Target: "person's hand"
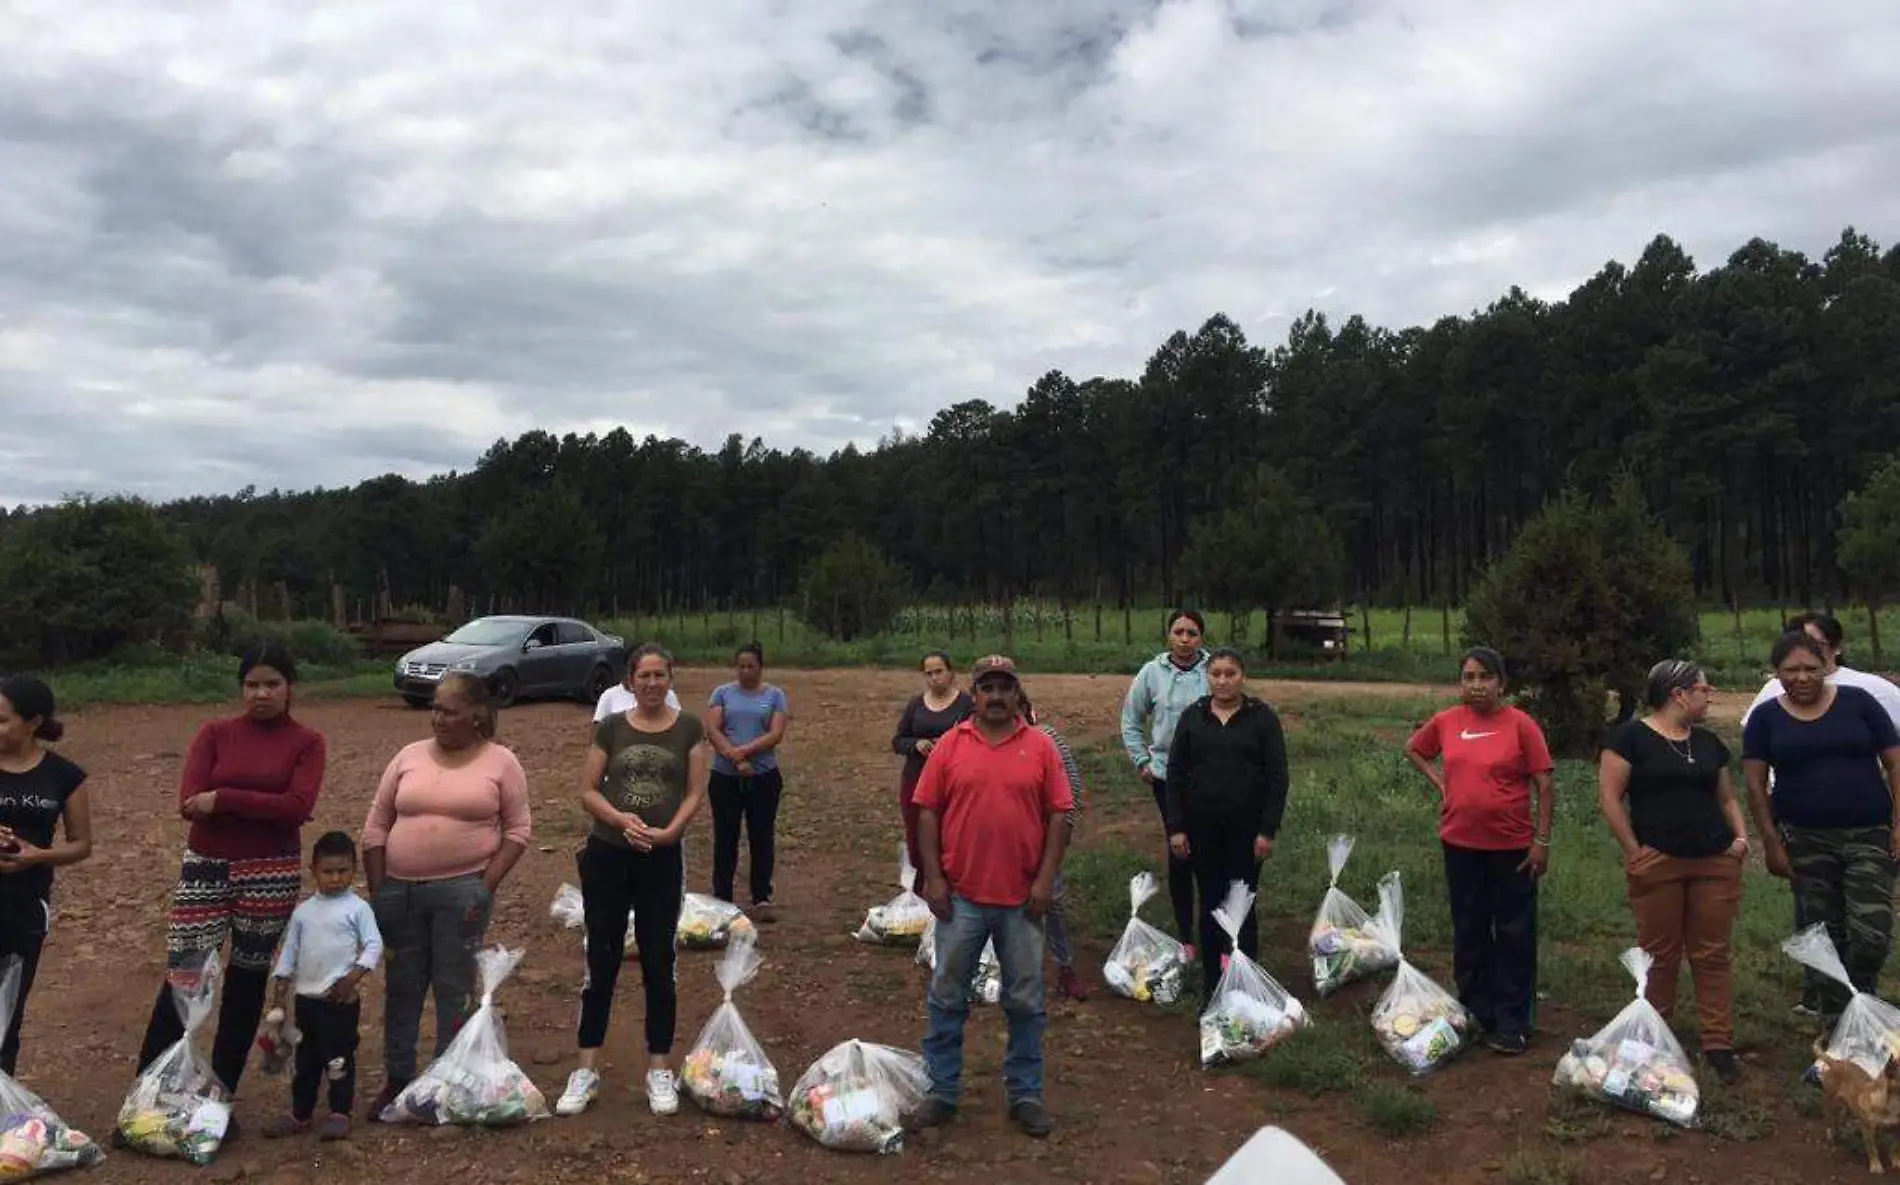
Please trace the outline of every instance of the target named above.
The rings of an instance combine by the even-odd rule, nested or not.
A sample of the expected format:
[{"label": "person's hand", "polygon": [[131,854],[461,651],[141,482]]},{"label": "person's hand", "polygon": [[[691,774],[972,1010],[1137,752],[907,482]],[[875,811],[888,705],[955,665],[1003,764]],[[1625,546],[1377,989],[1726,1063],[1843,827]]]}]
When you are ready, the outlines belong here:
[{"label": "person's hand", "polygon": [[1519,865],[1517,871],[1528,874],[1533,881],[1541,879],[1548,870],[1549,851],[1547,846],[1533,842],[1524,861]]},{"label": "person's hand", "polygon": [[346,1004],[355,1002],[358,997],[358,986],[361,976],[353,971],[339,979],[326,993],[327,999],[333,1003]]},{"label": "person's hand", "polygon": [[1053,897],[1053,878],[1038,876],[1032,884],[1029,896],[1025,906],[1025,912],[1030,920],[1039,920],[1049,912]]},{"label": "person's hand", "polygon": [[735,768],[740,776],[745,777],[750,777],[755,775],[755,767],[749,758],[741,758],[735,762]]},{"label": "person's hand", "polygon": [[1263,834],[1256,836],[1253,847],[1254,860],[1257,864],[1262,863],[1271,856],[1275,841],[1270,837]]},{"label": "person's hand", "polygon": [[1168,836],[1168,845],[1171,852],[1176,858],[1184,860],[1189,858],[1191,854],[1189,838],[1185,833],[1175,833]]},{"label": "person's hand", "polygon": [[1148,764],[1143,764],[1138,767],[1138,776],[1145,783],[1152,784],[1155,779],[1151,766]]},{"label": "person's hand", "polygon": [[1739,860],[1745,859],[1749,851],[1749,844],[1746,836],[1738,836],[1728,847],[1727,852],[1729,856]]},{"label": "person's hand", "polygon": [[1625,853],[1625,869],[1627,874],[1634,875],[1646,869],[1657,860],[1662,858],[1663,854],[1653,847],[1639,844],[1634,850]]},{"label": "person's hand", "polygon": [[1900,825],[1896,825],[1891,834],[1890,839],[1890,857],[1895,860],[1900,860]]},{"label": "person's hand", "polygon": [[1764,863],[1769,874],[1780,879],[1792,880],[1792,867],[1785,848],[1778,840],[1766,840],[1764,848]]},{"label": "person's hand", "polygon": [[918,755],[927,757],[934,748],[935,744],[934,740],[925,739],[917,742],[915,748]]},{"label": "person's hand", "polygon": [[185,818],[196,820],[208,818],[215,813],[217,797],[216,791],[205,791],[191,796],[182,804],[181,813]]},{"label": "person's hand", "polygon": [[656,829],[651,828],[642,820],[636,816],[623,816],[622,834],[634,850],[643,853],[650,852],[654,845],[653,836]]},{"label": "person's hand", "polygon": [[941,922],[950,922],[953,917],[951,894],[946,880],[940,874],[926,878],[922,895],[934,916]]},{"label": "person's hand", "polygon": [[48,855],[47,850],[17,837],[9,830],[6,834],[6,850],[0,852],[0,875],[8,875],[24,871],[42,863]]}]

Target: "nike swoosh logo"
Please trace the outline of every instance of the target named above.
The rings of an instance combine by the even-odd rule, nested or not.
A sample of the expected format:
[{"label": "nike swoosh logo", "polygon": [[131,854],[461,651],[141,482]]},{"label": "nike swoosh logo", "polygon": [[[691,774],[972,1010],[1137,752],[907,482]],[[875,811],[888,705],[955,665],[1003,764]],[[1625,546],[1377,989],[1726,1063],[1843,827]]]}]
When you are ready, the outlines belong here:
[{"label": "nike swoosh logo", "polygon": [[1469,741],[1497,735],[1495,731],[1490,732],[1474,733],[1467,730],[1461,730],[1460,736],[1462,740]]}]

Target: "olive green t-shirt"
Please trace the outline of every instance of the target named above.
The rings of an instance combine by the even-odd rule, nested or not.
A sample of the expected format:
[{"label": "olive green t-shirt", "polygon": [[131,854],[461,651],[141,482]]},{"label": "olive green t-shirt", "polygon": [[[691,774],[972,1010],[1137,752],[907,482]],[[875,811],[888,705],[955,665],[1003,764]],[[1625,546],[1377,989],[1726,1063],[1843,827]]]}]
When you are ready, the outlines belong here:
[{"label": "olive green t-shirt", "polygon": [[[682,711],[670,728],[659,732],[642,731],[630,725],[625,714],[615,714],[599,722],[593,743],[609,756],[600,792],[615,809],[637,816],[656,829],[669,825],[685,797],[690,752],[706,735],[700,719]],[[596,820],[589,833],[609,843],[628,847],[625,836]]]}]

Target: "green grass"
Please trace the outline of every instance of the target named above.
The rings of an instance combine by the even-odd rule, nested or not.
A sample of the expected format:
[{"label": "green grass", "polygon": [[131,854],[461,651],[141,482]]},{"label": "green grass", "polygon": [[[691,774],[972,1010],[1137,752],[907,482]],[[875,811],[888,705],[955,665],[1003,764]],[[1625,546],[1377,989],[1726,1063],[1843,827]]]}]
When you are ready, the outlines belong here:
[{"label": "green grass", "polygon": [[[107,705],[222,702],[234,698],[238,689],[237,658],[216,655],[195,654],[161,659],[145,658],[136,663],[95,663],[62,669],[50,676],[62,711]],[[305,700],[380,695],[391,691],[391,662],[379,660],[338,667],[300,663],[298,697]]]},{"label": "green grass", "polygon": [[[1305,1096],[1350,1095],[1366,1125],[1386,1136],[1418,1131],[1437,1120],[1430,1100],[1447,1101],[1430,1079],[1414,1087],[1379,1048],[1363,1015],[1371,1000],[1316,999],[1302,944],[1327,883],[1326,838],[1344,832],[1357,840],[1340,886],[1369,910],[1376,908],[1376,882],[1386,871],[1399,871],[1404,891],[1403,945],[1410,961],[1449,986],[1451,933],[1433,795],[1400,754],[1402,732],[1434,705],[1424,700],[1331,700],[1287,708],[1292,779],[1288,810],[1260,892],[1263,962],[1307,1007],[1315,1023],[1238,1073]],[[1636,938],[1626,899],[1621,853],[1596,811],[1595,771],[1590,763],[1566,760],[1556,770],[1557,811],[1550,871],[1540,890],[1540,1057],[1553,1062],[1566,1041],[1592,1033],[1633,999],[1634,985],[1616,959]],[[1066,866],[1078,930],[1106,947],[1127,922],[1127,879],[1142,868],[1161,874],[1159,829],[1149,791],[1133,777],[1117,745],[1101,740],[1078,752],[1089,797],[1083,832]],[[1799,989],[1799,967],[1778,951],[1789,930],[1787,887],[1751,867],[1735,932],[1738,1038],[1761,1056],[1751,1072],[1768,1081],[1797,1082],[1811,1035],[1798,1030],[1786,1011]],[[1593,1104],[1553,1096],[1541,1140],[1506,1169],[1507,1180],[1569,1181],[1570,1162],[1554,1150],[1599,1139],[1614,1130],[1610,1112]],[[1710,1077],[1704,1084],[1703,1138],[1753,1142],[1801,1116],[1796,1087],[1763,1103],[1757,1091],[1727,1091]],[[1677,1034],[1685,1048],[1696,1049],[1689,976],[1682,977]],[[1147,921],[1169,930],[1167,902],[1156,898],[1141,911]],[[1656,1122],[1655,1139],[1679,1138],[1679,1133]]]},{"label": "green grass", "polygon": [[1505,1185],[1575,1185],[1582,1180],[1580,1171],[1570,1157],[1560,1152],[1527,1148],[1521,1148],[1505,1161],[1502,1174]]}]

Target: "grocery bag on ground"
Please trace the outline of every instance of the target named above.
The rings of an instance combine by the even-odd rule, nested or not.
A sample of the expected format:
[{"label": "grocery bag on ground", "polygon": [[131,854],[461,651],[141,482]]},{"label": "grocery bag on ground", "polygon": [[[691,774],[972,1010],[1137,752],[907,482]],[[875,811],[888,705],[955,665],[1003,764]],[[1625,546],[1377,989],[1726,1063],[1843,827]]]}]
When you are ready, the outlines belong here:
[{"label": "grocery bag on ground", "polygon": [[1247,1060],[1258,1056],[1309,1023],[1302,1005],[1238,946],[1241,927],[1253,908],[1256,894],[1240,881],[1233,881],[1222,904],[1212,912],[1215,920],[1229,937],[1232,953],[1200,1019],[1201,1064],[1206,1068]]},{"label": "grocery bag on ground", "polygon": [[[566,929],[582,928],[585,924],[584,899],[581,889],[571,884],[563,883],[559,887],[550,907],[549,915]],[[630,909],[626,926],[624,956],[630,960],[637,957],[637,945],[634,927],[634,914]],[[586,948],[586,938],[583,934],[583,952]]]},{"label": "grocery bag on ground", "polygon": [[437,1125],[510,1126],[550,1116],[544,1095],[510,1057],[504,1022],[493,995],[518,965],[525,952],[496,947],[479,951],[477,961],[481,993],[479,1007],[455,1036],[445,1051],[380,1114],[381,1122]]},{"label": "grocery bag on ground", "polygon": [[[68,1126],[40,1097],[5,1073],[0,1071],[0,1181],[18,1181],[55,1172],[97,1164],[105,1158],[103,1150],[85,1134]],[[0,1033],[7,1031],[19,1000],[22,960],[16,954],[7,958],[0,973]]]},{"label": "grocery bag on ground", "polygon": [[1695,1127],[1700,1095],[1687,1056],[1659,1012],[1646,1000],[1645,991],[1653,958],[1639,947],[1625,951],[1620,960],[1636,982],[1636,998],[1592,1037],[1574,1041],[1557,1066],[1552,1085],[1576,1090],[1592,1098],[1685,1127]]},{"label": "grocery bag on ground", "polygon": [[1900,1009],[1882,999],[1855,989],[1824,924],[1817,923],[1784,942],[1783,951],[1805,966],[1838,982],[1852,994],[1824,1047],[1827,1056],[1840,1061],[1852,1061],[1873,1078],[1879,1078],[1892,1058],[1900,1054]]},{"label": "grocery bag on ground", "polygon": [[932,916],[928,904],[911,888],[917,875],[906,848],[900,845],[900,893],[885,904],[871,908],[854,936],[860,941],[876,944],[907,945],[918,943]]},{"label": "grocery bag on ground", "polygon": [[[993,940],[986,940],[973,976],[970,998],[972,1002],[993,1005],[1000,1001],[1001,989],[1001,975],[1000,960],[996,953]],[[936,966],[936,917],[932,915],[921,938],[915,961],[933,973]]]},{"label": "grocery bag on ground", "polygon": [[1396,974],[1374,1007],[1371,1018],[1376,1037],[1387,1053],[1414,1075],[1429,1073],[1447,1062],[1468,1044],[1474,1034],[1475,1023],[1469,1012],[1450,993],[1402,957],[1403,896],[1400,874],[1393,870],[1379,882],[1380,913],[1371,926],[1396,959]]},{"label": "grocery bag on ground", "polygon": [[789,1121],[826,1147],[843,1151],[890,1153],[901,1151],[904,1120],[922,1103],[929,1086],[922,1059],[915,1053],[853,1039],[841,1043],[820,1057],[794,1084],[789,1102]]},{"label": "grocery bag on ground", "polygon": [[738,1012],[733,1000],[735,991],[755,977],[761,964],[754,935],[747,933],[734,934],[714,970],[725,997],[706,1023],[684,1060],[681,1078],[688,1097],[710,1114],[774,1121],[782,1113],[784,1102],[776,1070]]},{"label": "grocery bag on ground", "polygon": [[743,934],[757,937],[752,921],[734,904],[709,895],[689,892],[683,895],[676,933],[676,945],[693,950],[713,950],[725,948],[730,938]]},{"label": "grocery bag on ground", "polygon": [[1313,966],[1316,991],[1324,997],[1345,984],[1394,967],[1400,961],[1397,949],[1386,941],[1383,928],[1374,925],[1362,908],[1339,888],[1337,883],[1354,845],[1352,836],[1338,835],[1328,843],[1329,887],[1323,898],[1310,933],[1308,947]]},{"label": "grocery bag on ground", "polygon": [[1104,964],[1104,979],[1111,989],[1128,998],[1167,1004],[1179,1000],[1185,976],[1186,954],[1182,944],[1140,918],[1139,909],[1160,890],[1154,874],[1145,870],[1132,877],[1130,883],[1131,917]]},{"label": "grocery bag on ground", "polygon": [[117,1127],[127,1146],[152,1156],[183,1159],[202,1166],[212,1161],[225,1137],[231,1114],[228,1092],[193,1039],[215,1010],[222,971],[217,951],[207,953],[195,969],[172,972],[172,996],[185,1030],[180,1039],[141,1070],[121,1105]]}]

